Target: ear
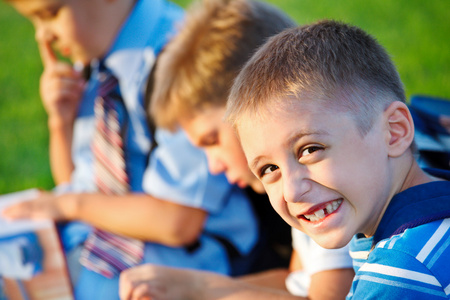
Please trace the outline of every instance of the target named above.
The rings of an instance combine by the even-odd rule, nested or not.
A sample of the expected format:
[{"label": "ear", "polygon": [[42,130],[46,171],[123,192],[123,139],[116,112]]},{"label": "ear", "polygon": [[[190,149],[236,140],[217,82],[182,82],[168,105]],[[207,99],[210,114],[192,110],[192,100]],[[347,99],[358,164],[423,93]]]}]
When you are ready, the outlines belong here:
[{"label": "ear", "polygon": [[413,141],[414,137],[414,125],[412,117],[408,108],[406,104],[399,101],[395,101],[389,105],[387,109],[383,113],[386,121],[387,129],[387,137],[388,155],[391,157],[396,157],[400,156],[407,150],[408,150]]}]

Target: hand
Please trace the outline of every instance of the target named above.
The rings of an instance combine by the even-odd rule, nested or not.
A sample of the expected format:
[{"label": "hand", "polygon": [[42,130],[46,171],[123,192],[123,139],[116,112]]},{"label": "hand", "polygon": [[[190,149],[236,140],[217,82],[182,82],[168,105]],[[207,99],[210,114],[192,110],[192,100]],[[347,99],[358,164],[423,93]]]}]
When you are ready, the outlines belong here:
[{"label": "hand", "polygon": [[20,219],[50,219],[56,221],[61,221],[70,219],[75,214],[75,210],[77,206],[77,198],[75,194],[65,194],[60,196],[47,192],[41,192],[40,196],[35,199],[14,204],[4,209],[3,216],[7,219],[13,220]]},{"label": "hand", "polygon": [[41,57],[44,67],[44,71],[41,76],[40,85],[40,92],[44,107],[49,117],[49,122],[66,125],[73,124],[78,110],[78,106],[84,90],[85,82],[80,71],[75,70],[70,64],[58,60],[50,44],[46,42],[39,42],[38,44]]},{"label": "hand", "polygon": [[450,134],[450,116],[442,115],[439,117],[439,121],[441,125],[442,126],[446,129],[449,134]]},{"label": "hand", "polygon": [[154,266],[148,264],[139,266],[123,271],[120,276],[119,287],[119,295],[122,300],[148,300],[152,299],[151,294],[151,281],[156,279],[156,270],[154,270]]},{"label": "hand", "polygon": [[195,273],[188,270],[168,268],[168,267],[145,264],[123,271],[120,276],[119,289],[119,295],[121,300],[163,300],[190,299],[190,295],[195,294],[193,282],[195,277]]}]

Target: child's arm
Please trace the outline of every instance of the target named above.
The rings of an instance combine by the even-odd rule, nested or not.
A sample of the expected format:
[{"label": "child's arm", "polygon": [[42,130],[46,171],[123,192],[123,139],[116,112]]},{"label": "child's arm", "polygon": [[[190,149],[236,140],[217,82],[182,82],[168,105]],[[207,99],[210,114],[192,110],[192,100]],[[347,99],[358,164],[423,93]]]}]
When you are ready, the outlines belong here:
[{"label": "child's arm", "polygon": [[[344,268],[340,269],[333,269],[314,273],[311,277],[311,281],[308,292],[308,299],[317,300],[334,300],[345,299],[350,289],[354,276],[354,272],[352,268]],[[247,276],[241,277],[240,280],[248,284],[269,288],[275,288],[281,290],[286,290],[284,283],[289,272],[299,271],[303,269],[299,254],[293,249],[289,270],[278,269]]]},{"label": "child's arm", "polygon": [[288,276],[291,272],[302,270],[302,266],[300,258],[298,254],[294,248],[292,251],[289,267],[289,269],[278,269],[270,270],[254,274],[247,275],[239,277],[239,281],[240,280],[249,284],[279,289],[287,291],[286,284],[286,280]]},{"label": "child's arm", "polygon": [[353,269],[349,268],[343,269],[336,269],[323,271],[316,273],[311,276],[311,282],[310,287],[308,293],[310,299],[330,300],[345,299],[350,290],[354,275]]},{"label": "child's arm", "polygon": [[294,296],[282,290],[271,289],[253,285],[215,273],[205,272],[196,270],[182,269],[178,269],[161,266],[146,264],[126,270],[120,274],[119,294],[122,300],[155,299],[206,299],[210,300],[217,299],[242,300],[255,299],[262,300],[266,299],[275,300],[287,300],[294,299],[301,300],[306,298]]},{"label": "child's arm", "polygon": [[252,285],[281,290],[287,291],[285,283],[286,279],[289,274],[289,269],[278,268],[280,269],[274,269],[254,274],[247,275],[237,278],[241,281]]},{"label": "child's arm", "polygon": [[56,196],[51,193],[42,193],[41,197],[35,200],[24,202],[11,206],[4,210],[4,215],[8,218],[49,218],[56,221],[73,220],[80,220],[107,231],[124,235],[146,241],[150,241],[174,247],[189,245],[196,241],[203,229],[207,213],[201,209],[188,207],[171,202],[154,198],[146,194],[106,195],[98,193],[94,194],[67,194]]},{"label": "child's arm", "polygon": [[48,116],[48,123],[50,139],[50,163],[53,176],[55,183],[59,184],[70,181],[70,177],[73,169],[73,165],[71,157],[71,152],[73,128],[74,121],[78,110],[78,106],[84,89],[85,82],[81,75],[81,72],[74,70],[70,64],[58,60],[50,44],[46,42],[39,42],[38,44],[44,69],[40,82],[40,92],[43,104]]}]

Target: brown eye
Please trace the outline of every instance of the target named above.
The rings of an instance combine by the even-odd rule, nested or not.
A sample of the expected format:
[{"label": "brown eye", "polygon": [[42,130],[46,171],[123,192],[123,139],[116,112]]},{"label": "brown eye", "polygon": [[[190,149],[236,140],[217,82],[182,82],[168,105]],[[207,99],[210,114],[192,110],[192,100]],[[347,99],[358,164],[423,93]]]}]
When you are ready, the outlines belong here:
[{"label": "brown eye", "polygon": [[260,177],[264,177],[263,176],[271,173],[278,169],[279,167],[275,165],[269,165],[267,166],[266,166],[262,168],[260,173]]},{"label": "brown eye", "polygon": [[312,147],[308,147],[302,150],[301,155],[301,157],[306,156],[315,152],[322,149],[322,147],[314,146],[310,146]]},{"label": "brown eye", "polygon": [[217,132],[206,137],[202,140],[201,145],[205,147],[217,145],[219,141],[219,138]]}]

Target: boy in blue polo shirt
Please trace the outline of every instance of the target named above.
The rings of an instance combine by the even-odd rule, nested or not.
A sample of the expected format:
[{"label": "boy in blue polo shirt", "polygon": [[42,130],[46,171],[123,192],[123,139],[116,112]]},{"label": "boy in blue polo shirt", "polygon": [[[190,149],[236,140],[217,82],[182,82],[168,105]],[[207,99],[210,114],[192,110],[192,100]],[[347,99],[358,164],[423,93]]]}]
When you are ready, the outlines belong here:
[{"label": "boy in blue polo shirt", "polygon": [[421,170],[414,158],[414,127],[412,117],[405,103],[404,89],[398,74],[386,51],[369,35],[359,28],[333,21],[322,21],[311,25],[287,30],[270,39],[247,63],[235,81],[228,100],[227,119],[235,126],[251,170],[262,182],[273,206],[286,222],[309,235],[320,245],[326,248],[341,247],[351,241],[351,254],[355,260],[355,277],[348,299],[448,299],[450,295],[450,273],[447,268],[450,264],[450,192],[449,173],[441,170]]}]

